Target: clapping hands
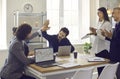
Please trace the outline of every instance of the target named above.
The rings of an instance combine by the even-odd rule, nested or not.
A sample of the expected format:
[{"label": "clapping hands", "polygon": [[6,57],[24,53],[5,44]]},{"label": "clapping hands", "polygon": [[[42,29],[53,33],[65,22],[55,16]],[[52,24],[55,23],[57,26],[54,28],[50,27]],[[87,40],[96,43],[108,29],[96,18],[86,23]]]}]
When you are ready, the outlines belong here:
[{"label": "clapping hands", "polygon": [[101,28],[101,33],[102,35],[111,39],[113,34],[111,31],[109,33],[108,31],[104,29],[103,31]]},{"label": "clapping hands", "polygon": [[86,34],[89,35],[96,35],[96,33],[97,35],[96,30],[98,30],[92,27],[88,28],[90,29],[91,33]]}]

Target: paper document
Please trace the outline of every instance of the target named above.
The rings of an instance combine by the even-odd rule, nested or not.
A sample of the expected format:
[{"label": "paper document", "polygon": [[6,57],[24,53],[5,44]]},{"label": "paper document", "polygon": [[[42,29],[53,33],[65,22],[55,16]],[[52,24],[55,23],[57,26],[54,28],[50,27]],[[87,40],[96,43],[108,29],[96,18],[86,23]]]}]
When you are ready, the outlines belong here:
[{"label": "paper document", "polygon": [[92,57],[88,58],[88,61],[91,62],[103,61],[105,61],[105,59],[100,57]]},{"label": "paper document", "polygon": [[58,65],[65,68],[73,67],[81,65],[77,63],[64,63],[66,64]]},{"label": "paper document", "polygon": [[86,34],[86,35],[81,38],[81,39],[85,39],[90,37],[90,35]]}]

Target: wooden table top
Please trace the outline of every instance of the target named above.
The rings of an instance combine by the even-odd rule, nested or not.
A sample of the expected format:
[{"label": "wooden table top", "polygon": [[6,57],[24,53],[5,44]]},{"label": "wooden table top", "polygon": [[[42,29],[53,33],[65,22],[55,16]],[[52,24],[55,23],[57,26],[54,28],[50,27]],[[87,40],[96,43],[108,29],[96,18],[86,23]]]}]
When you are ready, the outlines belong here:
[{"label": "wooden table top", "polygon": [[78,66],[68,68],[64,68],[59,66],[50,67],[46,68],[43,68],[34,64],[30,64],[32,65],[28,66],[42,73],[47,73],[57,71],[67,70],[70,69],[74,69],[86,67],[94,66],[98,65],[107,64],[109,63],[109,60],[108,59],[104,59],[107,61],[97,62],[88,62],[87,58],[91,55],[79,54],[78,55],[77,59],[74,59],[73,54],[69,55],[71,56],[56,57],[56,62],[64,63],[75,62],[73,63],[77,63],[80,65]]}]

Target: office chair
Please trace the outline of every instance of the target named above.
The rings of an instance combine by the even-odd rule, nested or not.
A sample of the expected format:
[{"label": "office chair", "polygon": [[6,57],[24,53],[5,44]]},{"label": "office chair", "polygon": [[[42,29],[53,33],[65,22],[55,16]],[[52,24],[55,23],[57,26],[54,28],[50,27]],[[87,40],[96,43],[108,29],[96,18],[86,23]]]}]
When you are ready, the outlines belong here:
[{"label": "office chair", "polygon": [[105,67],[98,78],[99,79],[114,79],[116,74],[116,73],[119,63],[114,63],[116,64],[110,64],[106,66]]},{"label": "office chair", "polygon": [[76,72],[71,79],[92,79],[93,73],[93,71],[94,67],[89,67],[91,68],[87,68],[77,71]]}]

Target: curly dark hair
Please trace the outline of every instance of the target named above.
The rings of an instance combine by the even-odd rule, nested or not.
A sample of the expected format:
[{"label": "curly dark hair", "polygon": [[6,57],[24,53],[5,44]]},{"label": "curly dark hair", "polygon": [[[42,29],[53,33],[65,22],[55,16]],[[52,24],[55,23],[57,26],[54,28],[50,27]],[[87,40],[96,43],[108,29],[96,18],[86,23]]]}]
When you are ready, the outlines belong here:
[{"label": "curly dark hair", "polygon": [[28,34],[31,33],[32,27],[28,24],[23,24],[19,26],[16,32],[16,36],[18,40],[25,40]]}]

